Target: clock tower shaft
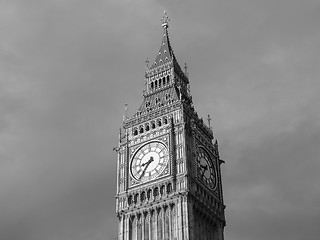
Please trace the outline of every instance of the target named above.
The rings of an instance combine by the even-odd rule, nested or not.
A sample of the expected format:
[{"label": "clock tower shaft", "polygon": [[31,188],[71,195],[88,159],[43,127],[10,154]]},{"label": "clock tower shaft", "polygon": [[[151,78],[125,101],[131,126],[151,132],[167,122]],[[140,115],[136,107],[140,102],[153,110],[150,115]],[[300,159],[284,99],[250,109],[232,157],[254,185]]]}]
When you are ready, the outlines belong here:
[{"label": "clock tower shaft", "polygon": [[211,128],[206,125],[194,109],[189,87],[189,80],[186,66],[182,72],[173,52],[168,35],[168,17],[165,15],[162,21],[162,26],[164,30],[160,50],[151,66],[147,65],[145,76],[146,87],[143,93],[143,102],[134,116],[124,118],[123,125],[124,133],[120,131],[117,163],[117,180],[116,211],[119,222],[118,240],[224,240],[223,234],[225,222],[221,175],[220,167],[223,162],[219,157],[218,144]]}]

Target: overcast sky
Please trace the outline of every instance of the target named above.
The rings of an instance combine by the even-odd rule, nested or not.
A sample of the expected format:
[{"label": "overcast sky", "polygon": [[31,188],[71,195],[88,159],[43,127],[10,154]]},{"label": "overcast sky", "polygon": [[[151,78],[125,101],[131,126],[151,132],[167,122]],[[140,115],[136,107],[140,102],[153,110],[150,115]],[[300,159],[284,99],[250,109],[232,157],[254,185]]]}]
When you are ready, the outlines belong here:
[{"label": "overcast sky", "polygon": [[146,58],[154,59],[160,46],[162,35],[161,18],[165,9],[170,19],[169,35],[176,56],[181,66],[187,61],[194,104],[200,116],[212,115],[215,134],[219,141],[221,158],[227,162],[223,166],[223,181],[227,224],[225,231],[225,240],[312,240],[320,237],[320,82],[320,0],[209,0],[205,1],[183,0],[27,0],[0,0],[0,240],[115,240],[117,233],[114,198],[116,190],[116,155],[111,149],[117,145],[119,127],[121,126],[124,104],[129,103],[128,115],[132,116],[142,101]]}]

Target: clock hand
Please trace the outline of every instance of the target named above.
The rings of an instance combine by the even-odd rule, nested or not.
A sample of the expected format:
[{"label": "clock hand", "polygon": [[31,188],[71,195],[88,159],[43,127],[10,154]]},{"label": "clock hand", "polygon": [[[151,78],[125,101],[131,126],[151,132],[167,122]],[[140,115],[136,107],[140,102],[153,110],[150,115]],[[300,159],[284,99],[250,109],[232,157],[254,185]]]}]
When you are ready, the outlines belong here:
[{"label": "clock hand", "polygon": [[151,158],[145,163],[140,166],[142,166],[146,165],[146,166],[143,171],[139,178],[139,180],[143,177],[147,169],[150,164],[150,163],[154,161],[153,157],[149,157]]},{"label": "clock hand", "polygon": [[154,161],[153,157],[149,157],[151,158],[146,162],[140,165],[143,166],[144,166],[148,164],[148,165],[153,161]]},{"label": "clock hand", "polygon": [[148,161],[142,164],[141,163],[141,167],[142,167],[148,164],[150,160],[148,160]]},{"label": "clock hand", "polygon": [[139,180],[143,177],[148,167],[151,162],[148,161],[147,164],[139,178]]}]

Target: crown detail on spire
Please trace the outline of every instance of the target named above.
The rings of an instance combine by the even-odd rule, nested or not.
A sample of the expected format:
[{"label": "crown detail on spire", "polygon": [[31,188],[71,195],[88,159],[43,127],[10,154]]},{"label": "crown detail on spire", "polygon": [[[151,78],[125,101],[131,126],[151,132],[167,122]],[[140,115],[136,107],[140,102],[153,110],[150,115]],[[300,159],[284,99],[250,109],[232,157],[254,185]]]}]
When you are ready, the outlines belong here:
[{"label": "crown detail on spire", "polygon": [[166,13],[166,11],[164,11],[164,15],[161,20],[162,24],[162,26],[165,30],[166,29],[169,27],[168,23],[170,20]]}]

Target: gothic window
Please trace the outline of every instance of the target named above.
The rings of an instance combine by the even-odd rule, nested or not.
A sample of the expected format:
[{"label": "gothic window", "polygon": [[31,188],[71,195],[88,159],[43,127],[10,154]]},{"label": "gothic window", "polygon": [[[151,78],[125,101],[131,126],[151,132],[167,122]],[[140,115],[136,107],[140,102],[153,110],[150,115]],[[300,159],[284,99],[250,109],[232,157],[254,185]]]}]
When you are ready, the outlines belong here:
[{"label": "gothic window", "polygon": [[152,91],[154,87],[154,83],[152,82],[151,82],[151,87]]},{"label": "gothic window", "polygon": [[147,131],[151,130],[150,129],[149,124],[146,124],[145,129]]},{"label": "gothic window", "polygon": [[138,131],[139,130],[135,129],[133,135],[135,135],[133,136],[138,135]]},{"label": "gothic window", "polygon": [[148,213],[146,216],[145,214],[144,229],[144,240],[149,240],[149,228],[150,216]]},{"label": "gothic window", "polygon": [[157,79],[155,82],[155,89],[157,89]]},{"label": "gothic window", "polygon": [[170,94],[166,93],[165,96],[166,101],[167,100],[170,99]]},{"label": "gothic window", "polygon": [[166,84],[166,78],[164,76],[162,80],[164,87]]},{"label": "gothic window", "polygon": [[171,220],[172,218],[171,224],[171,228],[172,238],[176,237],[176,212],[175,205],[173,205],[171,211],[171,216],[172,214]]},{"label": "gothic window", "polygon": [[167,185],[167,192],[168,194],[172,192],[172,184],[170,183],[168,184]]},{"label": "gothic window", "polygon": [[155,127],[155,122],[153,122],[151,123],[151,127],[153,130],[156,126]]},{"label": "gothic window", "polygon": [[167,79],[167,83],[168,85],[170,80],[168,79],[170,79],[168,74]]},{"label": "gothic window", "polygon": [[153,194],[155,198],[158,197],[159,193],[158,187],[157,186],[154,190]]},{"label": "gothic window", "polygon": [[165,116],[164,120],[164,124],[167,124],[168,122],[167,118]]},{"label": "gothic window", "polygon": [[163,184],[160,188],[160,194],[163,195],[165,191],[165,186]]},{"label": "gothic window", "polygon": [[135,232],[134,229],[135,231],[134,217],[133,217],[129,219],[129,240],[133,240],[134,232]]},{"label": "gothic window", "polygon": [[165,229],[164,236],[165,234],[165,239],[169,239],[170,233],[170,229],[169,224],[170,226],[169,221],[169,208],[166,208],[165,211],[165,217],[164,221],[165,219],[164,223],[165,225]]},{"label": "gothic window", "polygon": [[147,192],[147,199],[150,200],[151,198],[152,190],[150,188]]},{"label": "gothic window", "polygon": [[137,230],[137,239],[140,239],[138,240],[142,239],[142,217],[140,217],[142,216],[138,217]]},{"label": "gothic window", "polygon": [[159,81],[159,89],[161,86],[161,78],[157,81]]},{"label": "gothic window", "polygon": [[128,205],[130,206],[132,203],[132,196],[131,194],[128,198]]},{"label": "gothic window", "polygon": [[162,212],[163,211],[159,210],[158,215],[158,221],[157,232],[158,234],[157,239],[162,239],[163,237],[163,233],[162,229],[163,231],[162,224],[163,226],[162,221]]},{"label": "gothic window", "polygon": [[160,127],[162,124],[160,119],[157,120],[157,125]]},{"label": "gothic window", "polygon": [[140,128],[139,132],[142,133],[144,132],[143,127],[141,125]]},{"label": "gothic window", "polygon": [[144,190],[141,194],[140,200],[142,201],[140,202],[144,202],[146,198]]},{"label": "gothic window", "polygon": [[145,104],[147,108],[150,107],[150,102],[148,101],[147,100]]},{"label": "gothic window", "polygon": [[139,193],[135,194],[134,199],[134,200],[135,205],[138,201],[139,194],[137,194]]}]

